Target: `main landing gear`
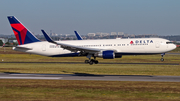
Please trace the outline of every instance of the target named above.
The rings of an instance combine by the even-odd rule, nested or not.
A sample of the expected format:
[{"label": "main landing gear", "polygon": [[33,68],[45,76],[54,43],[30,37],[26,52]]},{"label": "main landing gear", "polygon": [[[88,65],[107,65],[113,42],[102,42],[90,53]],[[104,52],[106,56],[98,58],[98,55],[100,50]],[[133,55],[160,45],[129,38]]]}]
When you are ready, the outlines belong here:
[{"label": "main landing gear", "polygon": [[88,60],[85,60],[85,63],[88,64],[88,62],[91,66],[94,62],[94,64],[98,64],[98,60],[92,59]]},{"label": "main landing gear", "polygon": [[164,59],[163,56],[166,54],[164,53],[161,54],[162,58],[160,59],[163,63]]},{"label": "main landing gear", "polygon": [[97,61],[95,56],[94,59],[91,59],[91,56],[93,55],[87,55],[87,58],[89,58],[89,60],[85,60],[85,63],[88,64],[88,62],[91,66],[94,62],[94,64],[98,64],[99,63],[98,60]]}]

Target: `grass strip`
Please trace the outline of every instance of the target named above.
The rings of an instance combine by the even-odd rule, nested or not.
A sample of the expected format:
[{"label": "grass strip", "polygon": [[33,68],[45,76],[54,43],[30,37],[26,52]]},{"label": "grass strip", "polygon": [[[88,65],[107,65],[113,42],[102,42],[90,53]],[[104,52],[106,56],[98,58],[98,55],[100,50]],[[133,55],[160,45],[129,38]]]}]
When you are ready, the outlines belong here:
[{"label": "grass strip", "polygon": [[27,100],[33,100],[54,101],[59,100],[63,101],[72,100],[70,101],[94,100],[101,101],[108,100],[129,101],[143,100],[143,101],[147,100],[148,101],[176,101],[180,100],[180,83],[170,82],[133,82],[111,81],[76,81],[56,80],[0,80],[0,101]]}]

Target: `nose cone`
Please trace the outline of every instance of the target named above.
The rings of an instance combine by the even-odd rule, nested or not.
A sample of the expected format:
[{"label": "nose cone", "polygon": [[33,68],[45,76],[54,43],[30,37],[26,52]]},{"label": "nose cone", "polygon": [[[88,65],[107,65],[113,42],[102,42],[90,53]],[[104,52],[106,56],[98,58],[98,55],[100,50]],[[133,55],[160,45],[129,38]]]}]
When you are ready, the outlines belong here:
[{"label": "nose cone", "polygon": [[177,46],[174,44],[172,44],[171,47],[172,50],[176,49]]},{"label": "nose cone", "polygon": [[174,44],[168,44],[168,46],[167,51],[171,51],[175,49],[176,49],[176,45]]}]

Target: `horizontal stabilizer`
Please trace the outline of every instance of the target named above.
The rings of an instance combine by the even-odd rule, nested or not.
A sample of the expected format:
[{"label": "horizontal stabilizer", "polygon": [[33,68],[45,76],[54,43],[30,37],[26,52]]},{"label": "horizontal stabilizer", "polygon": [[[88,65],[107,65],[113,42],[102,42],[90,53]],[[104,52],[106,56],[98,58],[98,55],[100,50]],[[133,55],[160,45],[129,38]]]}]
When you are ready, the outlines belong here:
[{"label": "horizontal stabilizer", "polygon": [[16,49],[25,50],[32,50],[32,48],[22,47],[20,47],[16,46],[18,47],[13,47],[13,50],[18,50]]}]

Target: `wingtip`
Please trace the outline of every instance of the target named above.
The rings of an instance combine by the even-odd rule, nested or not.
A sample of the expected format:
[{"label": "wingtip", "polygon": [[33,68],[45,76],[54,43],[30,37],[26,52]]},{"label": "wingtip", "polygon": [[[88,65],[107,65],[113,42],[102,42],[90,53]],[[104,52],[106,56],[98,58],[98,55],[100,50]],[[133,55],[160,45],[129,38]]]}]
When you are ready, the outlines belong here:
[{"label": "wingtip", "polygon": [[55,43],[54,40],[52,40],[50,36],[42,29],[41,30],[45,38],[48,42]]},{"label": "wingtip", "polygon": [[43,31],[45,30],[41,29],[42,32],[45,32]]}]

